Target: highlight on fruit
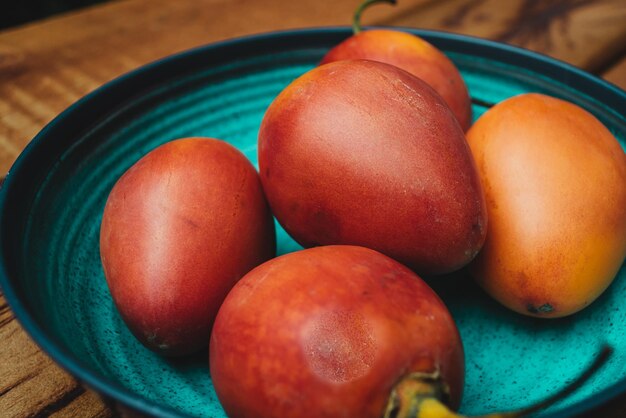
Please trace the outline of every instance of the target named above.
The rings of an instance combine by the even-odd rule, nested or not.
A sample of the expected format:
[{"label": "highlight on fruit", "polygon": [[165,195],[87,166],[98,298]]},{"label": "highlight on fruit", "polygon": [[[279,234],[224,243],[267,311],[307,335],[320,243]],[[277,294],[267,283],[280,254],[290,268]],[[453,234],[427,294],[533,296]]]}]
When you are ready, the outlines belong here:
[{"label": "highlight on fruit", "polygon": [[424,275],[439,275],[458,270],[469,263],[482,247],[488,226],[485,198],[475,163],[463,131],[443,99],[422,80],[390,64],[365,60],[338,60],[312,69],[289,84],[274,100],[265,112],[258,135],[258,158],[261,181],[273,214],[290,236],[304,247],[339,244],[364,246],[382,252]]}]

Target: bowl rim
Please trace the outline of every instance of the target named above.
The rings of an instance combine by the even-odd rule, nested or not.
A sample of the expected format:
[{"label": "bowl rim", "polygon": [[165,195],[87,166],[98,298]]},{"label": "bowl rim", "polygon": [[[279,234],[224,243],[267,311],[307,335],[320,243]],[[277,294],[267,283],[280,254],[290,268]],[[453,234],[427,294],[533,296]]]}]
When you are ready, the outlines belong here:
[{"label": "bowl rim", "polygon": [[[121,75],[105,83],[76,101],[51,121],[29,142],[10,168],[0,189],[0,226],[8,223],[7,209],[9,198],[15,187],[15,177],[26,175],[30,161],[47,138],[61,126],[70,122],[87,109],[97,109],[105,96],[112,97],[123,96],[128,87],[150,77],[154,73],[164,72],[164,67],[182,60],[188,60],[225,49],[247,49],[256,44],[265,45],[266,50],[274,40],[284,39],[312,41],[323,36],[329,39],[341,40],[351,35],[351,28],[347,26],[323,26],[307,28],[274,31],[237,37],[188,49],[153,61]],[[546,75],[555,80],[567,73],[569,83],[576,85],[579,90],[600,89],[603,104],[614,110],[619,105],[626,106],[626,92],[611,83],[563,61],[524,48],[472,36],[436,30],[428,30],[393,26],[368,26],[363,29],[391,29],[405,31],[424,38],[445,51],[483,56]],[[19,278],[11,278],[7,270],[5,259],[5,247],[11,244],[0,230],[0,287],[15,317],[34,342],[61,367],[81,383],[110,399],[117,401],[130,408],[147,414],[168,417],[190,417],[172,408],[145,398],[87,367],[46,333],[24,302],[20,298],[15,283],[19,283]],[[564,418],[590,411],[626,392],[626,377],[590,398],[582,400],[546,416],[552,418]]]}]

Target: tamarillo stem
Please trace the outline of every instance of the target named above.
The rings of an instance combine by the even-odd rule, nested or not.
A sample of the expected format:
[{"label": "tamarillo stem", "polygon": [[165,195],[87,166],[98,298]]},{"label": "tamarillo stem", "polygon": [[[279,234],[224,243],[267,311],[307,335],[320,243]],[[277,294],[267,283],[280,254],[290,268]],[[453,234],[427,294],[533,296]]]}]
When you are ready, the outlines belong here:
[{"label": "tamarillo stem", "polygon": [[363,11],[372,5],[378,3],[387,3],[392,5],[396,5],[396,0],[366,0],[359,5],[355,11],[353,18],[353,22],[352,26],[353,32],[356,36],[362,30],[360,22],[360,18]]},{"label": "tamarillo stem", "polygon": [[[444,403],[447,396],[447,388],[441,381],[438,372],[431,374],[415,373],[401,380],[392,392],[383,418],[472,418],[452,412]],[[534,404],[516,411],[496,413],[473,417],[474,418],[521,418],[548,407],[567,397],[588,381],[590,377],[594,374],[606,363],[613,351],[610,346],[604,345],[589,366],[573,381],[554,394],[545,399]]]}]

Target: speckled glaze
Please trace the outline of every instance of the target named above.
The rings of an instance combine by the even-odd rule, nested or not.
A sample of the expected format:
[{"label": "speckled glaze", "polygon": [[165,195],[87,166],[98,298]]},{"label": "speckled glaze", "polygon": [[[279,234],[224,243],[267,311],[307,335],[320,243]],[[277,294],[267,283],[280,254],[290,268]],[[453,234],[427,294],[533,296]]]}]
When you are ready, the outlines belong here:
[{"label": "speckled glaze", "polygon": [[[225,417],[210,381],[206,354],[175,360],[161,358],[137,342],[119,317],[108,291],[99,258],[98,237],[104,202],[116,179],[146,152],[167,141],[184,136],[206,136],[227,139],[256,164],[256,135],[266,107],[289,82],[315,65],[330,48],[351,34],[347,28],[332,28],[261,35],[200,48],[151,64],[110,83],[73,105],[43,130],[26,149],[11,170],[0,193],[0,285],[19,320],[39,345],[64,367],[89,386],[136,409],[161,416]],[[454,315],[464,342],[467,370],[462,412],[470,415],[524,406],[553,392],[585,367],[604,341],[613,345],[616,351],[607,366],[573,396],[536,416],[561,417],[579,413],[626,391],[626,270],[623,266],[611,287],[587,309],[569,318],[546,321],[519,316],[491,301],[463,272],[431,283]],[[475,39],[433,32],[412,31],[445,51],[459,67],[473,98],[494,103],[518,93],[536,91],[573,101],[596,115],[626,147],[626,93],[572,67],[524,50]],[[279,255],[300,248],[279,226],[277,243]],[[486,108],[474,104],[475,120]]]}]

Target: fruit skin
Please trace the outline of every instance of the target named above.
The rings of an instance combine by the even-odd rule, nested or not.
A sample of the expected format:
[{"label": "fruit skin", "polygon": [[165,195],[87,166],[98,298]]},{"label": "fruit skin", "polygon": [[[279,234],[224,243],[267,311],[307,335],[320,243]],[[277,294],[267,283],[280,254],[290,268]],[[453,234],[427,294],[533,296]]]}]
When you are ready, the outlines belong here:
[{"label": "fruit skin", "polygon": [[626,155],[615,138],[594,116],[576,105],[540,94],[524,94],[504,101],[487,111],[468,132],[468,140],[479,168],[486,194],[490,223],[484,247],[470,267],[472,274],[485,290],[504,305],[522,314],[543,317],[561,317],[577,312],[592,302],[607,288],[617,274],[626,254]]},{"label": "fruit skin", "polygon": [[419,274],[440,274],[459,269],[470,261],[482,246],[487,226],[485,202],[477,171],[463,132],[442,99],[423,81],[396,67],[378,61],[339,61],[315,68],[299,78],[282,91],[266,111],[259,133],[258,154],[261,180],[273,213],[288,233],[304,247],[334,244],[360,245],[377,250],[415,269]]},{"label": "fruit skin", "polygon": [[464,375],[463,347],[454,321],[438,296],[410,269],[375,251],[357,246],[324,246],[300,251],[272,259],[247,274],[229,293],[217,316],[210,343],[210,372],[219,399],[229,417],[372,417],[381,418],[394,384],[412,372],[439,372],[450,391],[450,403],[456,408],[460,401]]},{"label": "fruit skin", "polygon": [[207,346],[213,321],[221,302],[237,280],[250,270],[273,256],[275,251],[274,225],[255,169],[243,154],[224,141],[205,138],[189,138],[172,141],[156,148],[137,162],[117,181],[107,200],[101,225],[100,248],[105,275],[114,301],[125,322],[136,337],[149,348],[164,355],[184,355]]},{"label": "fruit skin", "polygon": [[453,112],[464,131],[470,127],[472,120],[471,101],[467,87],[458,69],[450,59],[442,52],[424,39],[408,33],[395,30],[374,29],[360,32],[350,37],[334,47],[322,59],[321,64],[342,60],[364,59],[382,62],[396,66],[422,79],[441,95]]}]

